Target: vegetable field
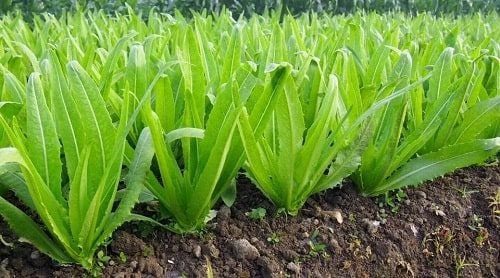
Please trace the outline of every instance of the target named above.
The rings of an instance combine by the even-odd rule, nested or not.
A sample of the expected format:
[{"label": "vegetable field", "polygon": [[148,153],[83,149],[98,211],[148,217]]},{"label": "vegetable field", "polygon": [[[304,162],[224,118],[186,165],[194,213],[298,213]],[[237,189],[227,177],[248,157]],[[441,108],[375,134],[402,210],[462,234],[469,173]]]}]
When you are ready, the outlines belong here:
[{"label": "vegetable field", "polygon": [[[494,275],[498,250],[499,191],[500,111],[500,17],[495,13],[446,18],[422,14],[412,17],[399,14],[356,14],[347,16],[305,15],[299,17],[272,15],[235,19],[226,11],[218,15],[196,14],[191,17],[150,13],[146,20],[131,11],[126,15],[109,16],[102,12],[65,14],[60,18],[45,14],[26,22],[18,15],[7,15],[0,20],[0,202],[2,244],[0,274],[12,272],[13,277],[25,275],[10,264],[17,248],[33,248],[54,270],[48,276],[116,274],[133,259],[132,271],[153,275],[222,276],[325,275],[355,262],[395,250],[390,244],[369,247],[384,226],[410,230],[419,250],[433,258],[430,262],[410,261],[409,255],[387,259],[386,269],[377,267],[380,275],[399,272],[415,276],[432,275],[425,271],[442,263],[445,270],[434,273],[460,276],[463,271],[481,271],[485,278]],[[483,258],[452,247],[462,228],[474,247],[484,251]],[[402,212],[426,215],[416,207],[425,206],[433,214],[419,224],[414,218],[408,227],[396,221],[408,218]],[[451,214],[445,209],[458,194],[465,200],[454,201],[470,211]],[[179,242],[186,244],[191,263],[178,254]],[[293,255],[276,255],[276,247],[286,243]],[[340,231],[350,234],[341,244],[331,239]],[[428,195],[436,197],[422,204],[409,197]],[[221,248],[208,241],[229,245],[228,254],[219,254]],[[308,222],[284,236],[279,230]],[[264,229],[245,239],[245,233],[257,228],[263,222]],[[348,255],[355,258],[336,263],[331,257]],[[443,186],[456,175],[463,177],[455,185]],[[139,246],[140,251],[127,251],[119,246]],[[239,223],[228,224],[232,211]],[[152,234],[167,243],[161,244],[150,238]],[[137,237],[153,240],[150,245]],[[482,219],[471,224],[473,216]]]}]

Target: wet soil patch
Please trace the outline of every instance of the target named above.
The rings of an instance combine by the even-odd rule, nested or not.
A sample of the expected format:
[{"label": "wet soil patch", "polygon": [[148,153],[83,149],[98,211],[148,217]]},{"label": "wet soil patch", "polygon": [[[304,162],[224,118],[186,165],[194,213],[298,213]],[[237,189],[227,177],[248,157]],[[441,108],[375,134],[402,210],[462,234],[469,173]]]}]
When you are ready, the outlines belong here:
[{"label": "wet soil patch", "polygon": [[[454,277],[497,277],[500,272],[499,255],[499,220],[493,214],[490,199],[500,187],[500,166],[463,169],[415,189],[406,190],[406,196],[392,196],[388,205],[375,198],[365,198],[356,193],[352,184],[347,181],[342,187],[311,198],[297,217],[285,216],[277,212],[270,202],[244,178],[240,179],[238,197],[233,207],[218,206],[218,215],[203,234],[182,236],[140,224],[128,224],[114,234],[114,239],[105,250],[110,259],[104,265],[103,273],[106,277],[205,277],[211,272],[216,277]],[[0,233],[6,243],[13,243],[13,248],[0,243],[0,277],[79,277],[85,274],[80,268],[72,266],[59,266],[27,244],[18,242],[15,236],[10,233],[4,222],[0,222]],[[247,213],[256,208],[266,209],[266,216],[261,220],[253,220]]]}]

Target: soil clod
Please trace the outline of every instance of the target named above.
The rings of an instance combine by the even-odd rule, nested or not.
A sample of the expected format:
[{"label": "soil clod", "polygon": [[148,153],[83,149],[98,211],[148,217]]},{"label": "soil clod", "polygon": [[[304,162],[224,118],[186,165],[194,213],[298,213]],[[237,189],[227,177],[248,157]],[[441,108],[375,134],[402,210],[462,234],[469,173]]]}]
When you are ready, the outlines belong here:
[{"label": "soil clod", "polygon": [[251,244],[248,240],[244,239],[240,239],[233,242],[233,250],[236,257],[240,259],[254,260],[260,256],[260,254],[257,248]]},{"label": "soil clod", "polygon": [[136,254],[141,253],[145,250],[147,245],[144,241],[133,234],[124,231],[120,231],[116,233],[115,238],[111,243],[111,249],[114,253],[118,254],[121,252],[128,254]]}]

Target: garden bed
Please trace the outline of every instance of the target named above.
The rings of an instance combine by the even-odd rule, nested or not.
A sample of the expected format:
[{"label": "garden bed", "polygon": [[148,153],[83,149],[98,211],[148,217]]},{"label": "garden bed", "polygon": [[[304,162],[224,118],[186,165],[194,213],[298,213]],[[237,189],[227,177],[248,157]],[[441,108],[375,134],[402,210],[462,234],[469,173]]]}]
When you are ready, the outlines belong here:
[{"label": "garden bed", "polygon": [[[240,179],[238,198],[230,210],[223,206],[204,234],[181,236],[155,228],[149,229],[143,225],[129,224],[117,231],[106,251],[110,258],[103,270],[104,277],[179,277],[183,274],[187,277],[206,277],[210,266],[215,277],[277,277],[292,276],[315,277],[413,277],[495,277],[500,271],[499,258],[499,221],[492,216],[491,199],[500,185],[500,166],[463,169],[415,189],[408,189],[406,198],[395,198],[393,206],[380,206],[380,199],[361,197],[347,181],[341,189],[334,189],[310,199],[297,217],[278,215],[273,206],[261,193],[244,178]],[[85,272],[77,267],[59,267],[29,245],[18,242],[6,227],[5,222],[0,222],[0,231],[5,243],[13,243],[13,248],[0,244],[0,277],[61,277],[80,276]],[[247,212],[257,208],[266,208],[266,216],[261,220],[250,218]]]}]

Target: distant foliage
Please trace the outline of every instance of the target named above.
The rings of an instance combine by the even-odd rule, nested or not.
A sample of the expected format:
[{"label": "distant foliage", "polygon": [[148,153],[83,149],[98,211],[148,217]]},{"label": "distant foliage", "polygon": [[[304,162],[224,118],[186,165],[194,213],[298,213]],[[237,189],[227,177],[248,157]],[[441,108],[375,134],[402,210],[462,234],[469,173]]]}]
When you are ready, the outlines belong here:
[{"label": "distant foliage", "polygon": [[0,14],[11,12],[21,12],[29,17],[40,12],[47,12],[59,15],[61,12],[80,8],[89,9],[101,9],[111,13],[127,11],[128,6],[136,11],[146,14],[153,8],[160,12],[170,12],[178,10],[185,14],[189,14],[191,10],[197,11],[206,10],[212,12],[217,12],[224,8],[231,10],[236,17],[242,14],[249,15],[256,13],[261,14],[268,10],[280,10],[296,14],[313,11],[337,14],[350,13],[361,10],[382,12],[391,11],[404,12],[414,14],[420,12],[430,12],[434,14],[464,14],[476,12],[489,12],[493,11],[500,12],[500,1],[496,0],[273,0],[143,0],[128,1],[116,0],[88,0],[84,1],[68,0],[51,0],[47,1],[29,0],[0,0]]}]

